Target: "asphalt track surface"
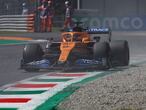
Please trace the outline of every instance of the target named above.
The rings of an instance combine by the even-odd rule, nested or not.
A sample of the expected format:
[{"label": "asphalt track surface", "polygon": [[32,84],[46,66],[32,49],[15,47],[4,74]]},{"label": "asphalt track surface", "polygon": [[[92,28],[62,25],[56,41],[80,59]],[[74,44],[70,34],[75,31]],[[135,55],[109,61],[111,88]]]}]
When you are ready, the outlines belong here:
[{"label": "asphalt track surface", "polygon": [[[46,70],[45,72],[29,73],[19,69],[20,65],[20,61],[22,56],[22,53],[24,45],[12,45],[4,46],[0,45],[0,86],[1,86],[12,83],[28,78],[38,75],[40,75],[46,73]],[[146,59],[146,32],[113,32],[113,36],[112,34],[113,40],[125,39],[129,42],[130,52],[130,58],[131,62],[134,61],[142,61]],[[52,37],[58,40],[60,35],[58,34],[60,33],[50,33],[52,34],[46,33],[30,33],[26,34],[14,34],[10,36],[26,37],[30,37],[36,39],[44,39]],[[4,34],[0,34],[0,36],[8,36],[10,35]]]}]

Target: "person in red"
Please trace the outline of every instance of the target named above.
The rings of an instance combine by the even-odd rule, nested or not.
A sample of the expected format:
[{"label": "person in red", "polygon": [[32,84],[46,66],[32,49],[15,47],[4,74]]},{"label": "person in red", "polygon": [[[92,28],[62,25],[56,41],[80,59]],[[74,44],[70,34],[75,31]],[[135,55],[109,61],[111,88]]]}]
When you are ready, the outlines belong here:
[{"label": "person in red", "polygon": [[71,6],[69,5],[69,1],[65,1],[65,18],[64,27],[63,28],[65,29],[72,26],[72,18],[73,10]]},{"label": "person in red", "polygon": [[39,7],[38,8],[40,11],[41,25],[41,32],[47,32],[45,31],[51,32],[52,30],[52,21],[53,13],[53,9],[51,5],[51,0],[47,1],[49,0],[43,0],[42,3],[43,4]]},{"label": "person in red", "polygon": [[41,32],[46,32],[46,25],[47,13],[46,12],[47,8],[47,4],[46,0],[42,0],[41,2],[41,6],[38,7],[38,10],[40,10],[40,16],[41,22],[40,20],[41,24],[40,22],[41,27],[40,25]]},{"label": "person in red", "polygon": [[52,19],[54,14],[54,10],[52,6],[52,1],[50,0],[48,2],[48,6],[46,10],[47,16],[47,31],[50,32],[52,31]]}]

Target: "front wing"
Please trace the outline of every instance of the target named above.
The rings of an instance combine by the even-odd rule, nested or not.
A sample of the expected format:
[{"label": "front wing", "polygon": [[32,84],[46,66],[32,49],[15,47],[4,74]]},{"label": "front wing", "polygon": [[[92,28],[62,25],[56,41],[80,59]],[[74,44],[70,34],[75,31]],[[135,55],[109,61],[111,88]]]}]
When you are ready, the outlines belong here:
[{"label": "front wing", "polygon": [[68,62],[70,61],[63,63],[65,62],[56,62],[52,63],[48,60],[50,59],[45,59],[38,61],[34,61],[29,63],[23,64],[22,62],[21,67],[21,69],[41,69],[56,70],[80,70],[85,69],[83,70],[87,69],[85,70],[92,69],[103,69],[107,68],[107,66],[104,58],[99,58],[98,60],[90,59],[79,59],[74,62],[75,63]]}]

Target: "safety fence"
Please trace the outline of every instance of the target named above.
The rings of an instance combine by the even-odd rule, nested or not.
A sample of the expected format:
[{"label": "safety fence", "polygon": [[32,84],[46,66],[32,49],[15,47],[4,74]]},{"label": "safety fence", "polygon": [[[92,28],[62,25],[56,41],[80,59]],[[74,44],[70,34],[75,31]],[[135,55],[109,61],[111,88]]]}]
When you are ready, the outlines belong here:
[{"label": "safety fence", "polygon": [[34,14],[31,14],[27,15],[1,15],[0,18],[0,31],[10,31],[25,32],[34,32],[34,22],[35,18]]}]

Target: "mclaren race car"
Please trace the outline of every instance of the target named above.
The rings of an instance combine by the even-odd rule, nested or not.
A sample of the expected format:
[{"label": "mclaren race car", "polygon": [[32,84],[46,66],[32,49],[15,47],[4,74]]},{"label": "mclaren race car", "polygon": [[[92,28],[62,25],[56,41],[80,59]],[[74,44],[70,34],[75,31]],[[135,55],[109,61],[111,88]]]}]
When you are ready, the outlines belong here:
[{"label": "mclaren race car", "polygon": [[[23,57],[21,61],[21,68],[27,71],[37,71],[41,69],[50,69],[48,70],[57,69],[61,69],[66,70],[71,69],[75,70],[80,69],[86,70],[87,69],[108,69],[117,66],[127,66],[129,63],[129,49],[128,42],[125,40],[118,40],[112,41],[111,36],[111,30],[107,28],[84,28],[77,23],[77,25],[73,28],[65,31],[61,33],[61,42],[56,42],[52,40],[48,40],[47,45],[46,43],[45,49],[42,49],[41,45],[37,43],[26,44],[23,51]],[[105,41],[101,41],[101,37],[103,37],[99,34],[108,34],[105,36],[109,39]],[[97,34],[101,36],[96,36],[92,38],[91,39],[91,35],[93,35]]]}]

